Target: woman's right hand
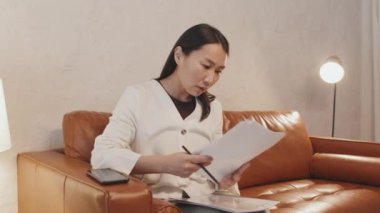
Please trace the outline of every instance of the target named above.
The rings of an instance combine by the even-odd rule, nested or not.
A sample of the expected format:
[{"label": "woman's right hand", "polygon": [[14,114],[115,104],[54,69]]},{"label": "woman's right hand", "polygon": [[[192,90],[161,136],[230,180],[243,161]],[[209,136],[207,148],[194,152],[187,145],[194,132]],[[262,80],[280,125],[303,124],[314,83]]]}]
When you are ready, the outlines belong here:
[{"label": "woman's right hand", "polygon": [[185,178],[190,176],[192,173],[196,172],[200,168],[199,164],[206,166],[212,163],[212,156],[202,155],[198,155],[192,154],[192,155],[181,152],[178,153],[176,153],[162,156],[163,163],[162,165],[163,173],[167,173]]},{"label": "woman's right hand", "polygon": [[165,155],[144,155],[140,157],[136,163],[134,168],[132,171],[133,174],[163,173],[167,173],[178,176],[183,177],[188,177],[200,168],[199,164],[206,166],[212,163],[212,157],[204,155],[187,154],[183,152],[176,153]]}]

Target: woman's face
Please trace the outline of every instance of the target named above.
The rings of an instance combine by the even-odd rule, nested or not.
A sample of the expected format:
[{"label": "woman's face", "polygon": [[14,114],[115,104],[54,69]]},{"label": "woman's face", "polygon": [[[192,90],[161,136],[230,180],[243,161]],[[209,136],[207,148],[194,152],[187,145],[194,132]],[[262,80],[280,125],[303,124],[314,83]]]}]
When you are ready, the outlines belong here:
[{"label": "woman's face", "polygon": [[185,55],[182,51],[181,47],[177,47],[175,50],[175,59],[177,63],[177,67],[176,70],[181,87],[182,85],[183,92],[190,96],[198,96],[205,92],[219,80],[222,71],[225,67],[225,64],[227,59],[227,55],[223,48],[220,44],[205,44],[200,49],[192,51],[189,55]]}]

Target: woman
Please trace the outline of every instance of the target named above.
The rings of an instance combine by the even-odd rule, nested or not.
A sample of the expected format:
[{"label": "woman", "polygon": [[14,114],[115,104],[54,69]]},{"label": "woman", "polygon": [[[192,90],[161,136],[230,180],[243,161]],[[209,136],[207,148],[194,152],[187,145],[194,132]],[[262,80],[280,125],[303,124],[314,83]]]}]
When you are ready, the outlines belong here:
[{"label": "woman", "polygon": [[[126,174],[140,175],[143,181],[150,185],[154,198],[178,198],[184,195],[192,196],[215,193],[216,186],[204,172],[199,171],[199,164],[206,166],[212,163],[212,157],[203,155],[188,155],[182,149],[182,144],[190,150],[195,150],[221,137],[222,133],[222,107],[215,97],[207,92],[219,79],[224,68],[229,51],[228,42],[221,32],[208,24],[200,24],[190,28],[184,32],[175,44],[166,62],[159,78],[141,84],[128,87],[119,101],[107,126],[102,135],[97,136],[91,160],[93,168],[111,168]],[[238,194],[236,183],[247,166],[243,166],[234,173],[226,177],[221,181],[220,188],[227,189]]]}]

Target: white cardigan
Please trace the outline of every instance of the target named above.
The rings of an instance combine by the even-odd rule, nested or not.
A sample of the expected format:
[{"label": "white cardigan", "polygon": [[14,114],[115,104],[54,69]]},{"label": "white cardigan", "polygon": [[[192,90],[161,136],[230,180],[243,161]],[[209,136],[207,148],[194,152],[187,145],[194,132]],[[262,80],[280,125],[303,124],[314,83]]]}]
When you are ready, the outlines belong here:
[{"label": "white cardigan", "polygon": [[[162,155],[171,154],[177,152],[183,152],[181,146],[184,145],[190,150],[194,150],[217,139],[222,136],[222,109],[220,103],[215,99],[211,104],[211,110],[210,114],[207,118],[200,122],[201,113],[202,111],[200,103],[197,101],[195,109],[189,116],[183,120],[173,102],[162,86],[155,80],[151,80],[142,84],[127,87],[124,93],[115,108],[109,122],[102,135],[96,138],[91,160],[92,168],[111,168],[129,175],[138,159],[142,155],[150,155],[157,154]],[[154,197],[163,198],[173,197],[177,198],[182,196],[182,190],[184,190],[191,196],[199,194],[210,194],[215,190],[214,185],[203,172],[200,170],[187,178],[183,178],[168,174],[144,174],[143,181],[150,185],[153,193]]]}]

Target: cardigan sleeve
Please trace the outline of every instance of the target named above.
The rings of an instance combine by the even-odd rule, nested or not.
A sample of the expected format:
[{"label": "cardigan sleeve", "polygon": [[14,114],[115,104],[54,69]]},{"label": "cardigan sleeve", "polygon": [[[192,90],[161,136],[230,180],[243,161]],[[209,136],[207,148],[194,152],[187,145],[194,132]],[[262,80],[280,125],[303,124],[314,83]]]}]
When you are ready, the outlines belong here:
[{"label": "cardigan sleeve", "polygon": [[138,116],[140,107],[139,97],[137,88],[132,87],[128,87],[123,94],[117,104],[110,118],[110,120],[103,133],[96,138],[93,151],[92,152],[91,163],[93,168],[110,168],[126,174],[130,174],[138,159],[141,155],[135,152],[131,149],[136,133],[136,117]]}]

